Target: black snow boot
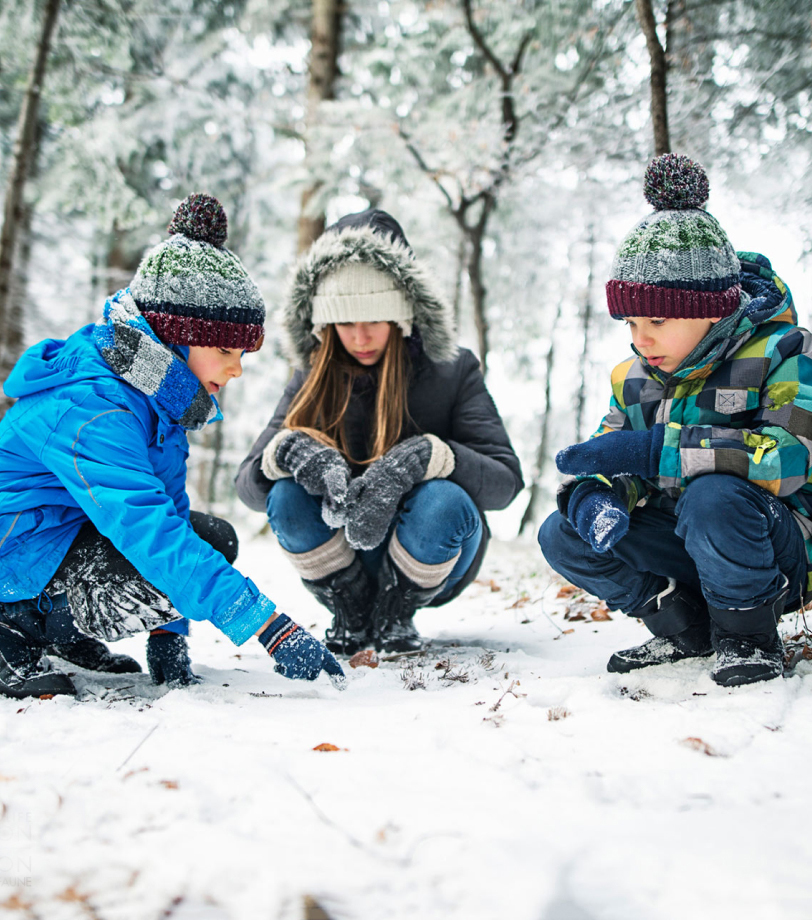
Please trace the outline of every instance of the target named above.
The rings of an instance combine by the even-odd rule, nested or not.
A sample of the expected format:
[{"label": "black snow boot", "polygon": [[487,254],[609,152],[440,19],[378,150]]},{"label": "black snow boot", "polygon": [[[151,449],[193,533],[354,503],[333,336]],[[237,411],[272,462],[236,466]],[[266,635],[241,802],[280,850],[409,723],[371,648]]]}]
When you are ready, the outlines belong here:
[{"label": "black snow boot", "polygon": [[0,695],[18,699],[48,695],[64,695],[75,696],[78,691],[68,676],[55,669],[44,654],[44,643],[9,619],[0,614]]},{"label": "black snow boot", "polygon": [[621,673],[660,664],[671,663],[689,658],[708,657],[713,654],[708,610],[704,602],[685,587],[669,579],[668,586],[652,598],[641,608],[627,615],[641,619],[655,636],[639,646],[619,651],[612,655],[607,665],[607,671]]},{"label": "black snow boot", "polygon": [[784,650],[775,625],[783,612],[787,593],[785,588],[771,601],[758,607],[742,610],[733,610],[710,607],[710,614],[713,620],[712,637],[718,659],[711,673],[712,680],[724,687],[736,686],[774,679],[783,674]]},{"label": "black snow boot", "polygon": [[325,631],[325,644],[332,653],[351,655],[370,644],[370,622],[374,585],[357,554],[349,566],[318,580],[311,581],[302,579],[302,583],[333,616],[332,626]]},{"label": "black snow boot", "polygon": [[378,592],[375,598],[372,614],[372,635],[376,650],[388,652],[406,652],[419,650],[423,643],[413,621],[416,610],[429,604],[445,587],[445,581],[436,587],[424,588],[411,581],[397,567],[389,555],[385,552],[379,574]]},{"label": "black snow boot", "polygon": [[133,658],[124,654],[111,652],[103,642],[85,635],[70,643],[62,643],[48,647],[48,653],[87,670],[114,673],[137,673],[142,671],[140,664]]},{"label": "black snow boot", "polygon": [[158,685],[166,683],[171,688],[183,687],[203,682],[202,679],[192,672],[186,637],[178,633],[155,628],[150,634],[147,641],[147,661],[149,672],[153,682]]}]

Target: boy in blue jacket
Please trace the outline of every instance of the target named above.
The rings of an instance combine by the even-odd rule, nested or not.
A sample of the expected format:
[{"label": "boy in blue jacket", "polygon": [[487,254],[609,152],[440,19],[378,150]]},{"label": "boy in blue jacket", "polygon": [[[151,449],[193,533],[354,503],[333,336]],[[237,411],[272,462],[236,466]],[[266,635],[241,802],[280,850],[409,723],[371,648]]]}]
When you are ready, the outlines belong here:
[{"label": "boy in blue jacket", "polygon": [[336,659],[323,645],[284,614],[230,563],[236,558],[236,534],[225,521],[191,512],[185,488],[188,432],[222,418],[214,395],[240,373],[242,353],[261,347],[265,310],[261,295],[237,257],[224,247],[228,222],[221,204],[208,195],[192,195],[180,204],[169,227],[170,237],[145,255],[130,286],[107,300],[101,321],[80,329],[65,341],[44,340],[24,353],[4,385],[6,395],[17,399],[0,424],[0,695],[15,697],[77,693],[72,681],[49,662],[46,649],[84,666],[138,669],[109,654],[101,642],[151,630],[147,656],[154,681],[192,682],[183,637],[172,625],[187,619],[210,621],[239,646],[255,634],[286,677],[315,680],[323,669],[340,685],[344,675]]},{"label": "boy in blue jacket", "polygon": [[613,654],[607,670],[622,673],[652,665],[717,655],[710,677],[724,687],[778,678],[783,672],[783,647],[776,626],[779,617],[811,599],[809,561],[812,555],[812,335],[798,326],[790,292],[763,255],[734,251],[722,227],[704,208],[710,187],[702,167],[685,157],[668,154],[653,160],[646,173],[645,194],[656,210],[628,233],[615,258],[606,294],[611,315],[629,325],[635,355],[613,369],[610,410],[592,439],[559,452],[558,470],[570,476],[559,491],[559,508],[542,526],[538,539],[549,564],[572,582],[607,601],[608,606],[640,619],[655,637],[640,645]]}]

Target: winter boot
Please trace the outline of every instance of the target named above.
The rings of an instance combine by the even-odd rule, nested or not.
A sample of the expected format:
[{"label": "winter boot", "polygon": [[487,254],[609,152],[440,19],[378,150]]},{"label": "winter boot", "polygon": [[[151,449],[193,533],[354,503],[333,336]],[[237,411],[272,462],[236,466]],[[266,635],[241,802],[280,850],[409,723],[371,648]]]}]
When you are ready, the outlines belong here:
[{"label": "winter boot", "polygon": [[607,666],[608,672],[625,673],[638,669],[665,663],[671,663],[690,658],[707,657],[713,654],[708,613],[705,603],[686,588],[669,578],[667,587],[628,616],[639,617],[655,636],[639,646],[617,652],[611,656]]},{"label": "winter boot", "polygon": [[784,648],[775,625],[783,611],[787,593],[785,588],[771,601],[758,607],[742,610],[733,610],[710,607],[713,645],[717,653],[717,660],[710,677],[718,684],[727,687],[774,679],[781,676],[783,672]]},{"label": "winter boot", "polygon": [[158,685],[166,683],[171,689],[201,683],[202,679],[192,672],[186,637],[177,633],[161,629],[153,629],[150,634],[147,643],[147,661],[149,672],[153,682]]},{"label": "winter boot", "polygon": [[302,583],[333,616],[333,624],[325,631],[325,644],[330,651],[340,654],[351,655],[370,644],[370,623],[374,586],[359,557],[355,556],[349,566],[315,581],[302,579]]},{"label": "winter boot", "polygon": [[48,653],[85,669],[95,671],[114,673],[137,673],[142,671],[140,664],[133,658],[124,654],[111,652],[104,643],[92,637],[86,636],[78,639],[74,642],[49,646]]},{"label": "winter boot", "polygon": [[390,652],[406,652],[419,650],[422,646],[422,640],[414,625],[413,620],[416,610],[429,604],[445,587],[446,581],[434,587],[424,588],[411,581],[394,563],[389,554],[385,552],[379,574],[378,592],[375,598],[372,614],[372,635],[376,650]]},{"label": "winter boot", "polygon": [[126,655],[112,653],[104,643],[83,633],[78,629],[67,601],[67,596],[64,592],[52,597],[43,592],[40,598],[40,608],[44,610],[44,631],[48,655],[53,655],[87,670],[115,673],[136,673],[142,670],[140,665],[132,658]]},{"label": "winter boot", "polygon": [[0,695],[18,699],[48,695],[77,695],[76,687],[67,676],[54,668],[44,654],[44,642],[9,617],[0,613]]}]

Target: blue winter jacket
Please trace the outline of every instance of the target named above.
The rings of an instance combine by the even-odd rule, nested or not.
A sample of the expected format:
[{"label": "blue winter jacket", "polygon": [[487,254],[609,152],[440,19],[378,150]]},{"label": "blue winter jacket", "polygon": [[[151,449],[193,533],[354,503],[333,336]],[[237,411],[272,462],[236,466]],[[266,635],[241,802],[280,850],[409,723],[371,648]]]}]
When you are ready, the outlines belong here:
[{"label": "blue winter jacket", "polygon": [[6,395],[17,399],[0,424],[0,602],[34,598],[44,590],[83,524],[89,520],[138,570],[144,578],[168,596],[179,613],[190,620],[209,620],[238,645],[248,640],[271,615],[275,606],[247,579],[193,531],[189,521],[189,502],[185,490],[188,443],[186,433],[154,400],[119,377],[103,359],[93,340],[94,325],[85,326],[64,341],[48,339],[25,351],[4,385]]}]

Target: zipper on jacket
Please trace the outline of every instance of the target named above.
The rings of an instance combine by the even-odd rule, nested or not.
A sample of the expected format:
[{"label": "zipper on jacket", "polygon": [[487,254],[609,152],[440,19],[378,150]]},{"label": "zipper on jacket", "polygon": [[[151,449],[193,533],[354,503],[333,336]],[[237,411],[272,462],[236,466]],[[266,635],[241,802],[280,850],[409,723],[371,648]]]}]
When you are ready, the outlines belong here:
[{"label": "zipper on jacket", "polygon": [[778,442],[774,439],[769,439],[766,441],[759,445],[754,454],[753,459],[753,463],[757,465],[761,463],[764,453],[776,447]]}]

